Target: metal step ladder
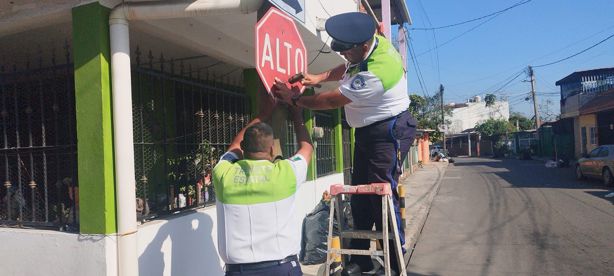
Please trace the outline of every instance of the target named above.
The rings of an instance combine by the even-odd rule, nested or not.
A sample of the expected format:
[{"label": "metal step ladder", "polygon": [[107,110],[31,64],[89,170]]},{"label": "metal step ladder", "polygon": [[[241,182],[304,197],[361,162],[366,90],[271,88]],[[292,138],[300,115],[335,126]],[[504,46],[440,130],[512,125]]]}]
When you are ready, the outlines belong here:
[{"label": "metal step ladder", "polygon": [[[374,183],[366,185],[359,185],[353,186],[337,184],[330,187],[331,199],[328,232],[328,243],[327,257],[325,267],[325,275],[330,275],[330,268],[336,256],[353,255],[382,256],[384,260],[384,265],[385,275],[391,276],[390,258],[391,258],[388,239],[393,239],[395,248],[393,249],[399,265],[399,276],[405,276],[407,274],[402,252],[392,198],[392,193],[390,184],[386,183]],[[343,194],[379,195],[382,199],[382,231],[358,230],[344,229],[344,221],[343,212],[339,207],[339,203]],[[339,248],[333,248],[333,232],[334,216],[336,212],[339,230],[339,234],[342,239],[356,239],[383,240],[382,244],[383,250],[371,249],[368,250],[360,249],[343,248],[343,241],[335,244],[340,244]]]}]

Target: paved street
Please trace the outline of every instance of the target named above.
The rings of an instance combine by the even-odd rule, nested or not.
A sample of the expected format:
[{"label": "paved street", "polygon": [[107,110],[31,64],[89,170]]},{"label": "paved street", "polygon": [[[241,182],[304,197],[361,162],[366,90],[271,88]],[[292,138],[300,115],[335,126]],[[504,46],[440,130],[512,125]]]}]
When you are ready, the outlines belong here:
[{"label": "paved street", "polygon": [[575,181],[572,169],[545,168],[543,161],[500,160],[477,158],[458,158],[447,169],[441,183],[439,192],[435,197],[428,217],[410,261],[410,275],[614,275],[614,201],[603,196],[613,191],[603,188],[598,181]]}]

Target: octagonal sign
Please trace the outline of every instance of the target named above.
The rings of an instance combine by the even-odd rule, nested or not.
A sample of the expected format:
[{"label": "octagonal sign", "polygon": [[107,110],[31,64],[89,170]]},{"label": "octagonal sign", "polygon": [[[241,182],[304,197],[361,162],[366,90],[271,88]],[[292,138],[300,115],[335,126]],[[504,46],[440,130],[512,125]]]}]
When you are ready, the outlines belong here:
[{"label": "octagonal sign", "polygon": [[[264,16],[258,22],[255,28],[256,36],[256,68],[259,75],[268,92],[271,93],[271,89],[274,83],[275,77],[285,82],[292,76],[301,72],[305,72],[307,65],[307,51],[293,19],[288,16],[276,8],[270,8]],[[304,86],[298,82],[293,85],[297,85],[302,92]]]}]

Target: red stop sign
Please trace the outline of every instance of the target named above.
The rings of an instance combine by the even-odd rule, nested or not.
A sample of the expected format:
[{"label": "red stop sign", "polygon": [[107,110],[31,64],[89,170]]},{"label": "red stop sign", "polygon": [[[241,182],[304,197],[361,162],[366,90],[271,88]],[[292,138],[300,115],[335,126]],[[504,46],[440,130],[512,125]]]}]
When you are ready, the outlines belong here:
[{"label": "red stop sign", "polygon": [[[268,92],[271,93],[271,88],[274,83],[274,79],[277,78],[283,81],[287,81],[289,77],[301,72],[305,72],[307,65],[307,51],[293,19],[292,19],[276,8],[270,8],[267,12],[258,22],[255,28],[256,36],[256,69]],[[294,84],[302,90],[304,86],[298,82]]]}]

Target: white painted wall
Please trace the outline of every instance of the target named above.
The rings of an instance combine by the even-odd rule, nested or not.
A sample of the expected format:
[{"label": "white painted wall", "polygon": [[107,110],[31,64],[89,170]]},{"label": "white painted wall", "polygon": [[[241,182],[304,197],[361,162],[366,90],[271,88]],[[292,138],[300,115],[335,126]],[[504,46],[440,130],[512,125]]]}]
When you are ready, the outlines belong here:
[{"label": "white painted wall", "polygon": [[448,120],[452,121],[449,127],[448,134],[457,134],[467,129],[475,128],[476,124],[488,120],[489,118],[498,119],[502,119],[509,120],[509,103],[506,101],[496,101],[494,105],[489,107],[485,107],[485,102],[481,101],[482,102],[472,102],[466,103],[467,107],[456,108],[452,110],[452,117]]},{"label": "white painted wall", "polygon": [[[160,275],[168,276],[172,275],[193,276],[214,276],[223,275],[223,269],[224,265],[217,253],[217,219],[215,207],[207,207],[163,220],[158,220],[141,225],[138,230],[139,260],[139,275],[155,276]],[[332,184],[343,182],[343,174],[339,173],[320,178],[315,181],[309,181],[303,184],[298,192],[297,203],[297,216],[303,217],[312,210],[319,201],[323,192]]]},{"label": "white painted wall", "polygon": [[0,240],[2,244],[0,248],[0,275],[7,276],[34,276],[43,275],[56,276],[76,275],[107,276],[116,275],[116,263],[115,236],[87,235],[44,230],[0,228]]}]

